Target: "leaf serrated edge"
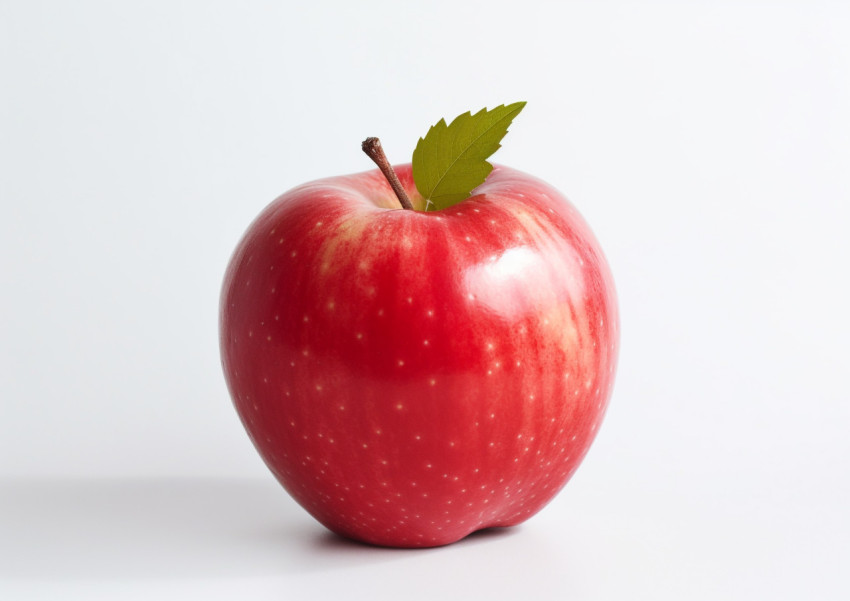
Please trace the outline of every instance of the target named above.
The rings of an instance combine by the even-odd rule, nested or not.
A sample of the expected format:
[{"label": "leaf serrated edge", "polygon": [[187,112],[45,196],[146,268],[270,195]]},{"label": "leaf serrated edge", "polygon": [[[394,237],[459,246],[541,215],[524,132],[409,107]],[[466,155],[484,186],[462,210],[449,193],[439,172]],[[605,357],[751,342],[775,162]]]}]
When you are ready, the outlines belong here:
[{"label": "leaf serrated edge", "polygon": [[[515,109],[497,121],[485,130],[477,137],[454,159],[434,186],[431,195],[425,200],[427,201],[440,195],[433,195],[453,167],[476,143],[479,139],[483,137],[493,129],[507,119],[512,122],[514,117],[524,108],[526,101],[522,101],[509,105],[499,105],[489,110],[484,108],[473,116],[479,115],[483,112],[491,112],[514,105],[520,105]],[[496,149],[492,152],[484,159],[484,163],[490,166],[487,175],[492,171],[493,166],[487,159],[498,150],[501,146],[500,142],[508,132],[507,126],[504,133],[496,142]],[[467,111],[453,120],[449,127],[462,117],[468,115],[472,118],[471,111]],[[450,195],[446,193],[444,196]]]},{"label": "leaf serrated edge", "polygon": [[[528,101],[519,101],[507,105],[501,104],[489,110],[485,107],[474,114],[468,111],[454,118],[450,124],[446,124],[445,118],[441,118],[438,122],[431,126],[424,137],[420,137],[414,150],[414,156],[416,156],[425,140],[435,129],[441,125],[447,130],[460,119],[466,117],[474,118],[482,113],[492,112],[500,109],[514,107],[511,111],[494,123],[475,138],[451,163],[427,195],[422,193],[419,189],[414,176],[414,184],[426,202],[424,211],[428,212],[428,206],[435,204],[432,199],[453,195],[449,193],[435,196],[435,192],[456,163],[475,145],[478,140],[504,121],[509,120],[504,133],[496,141],[496,148],[484,157],[483,163],[489,167],[484,179],[493,171],[493,166],[488,160],[501,146],[501,142],[509,131],[510,123],[526,105]],[[466,192],[467,196],[471,191],[470,190]],[[475,189],[479,183],[471,189]]]}]

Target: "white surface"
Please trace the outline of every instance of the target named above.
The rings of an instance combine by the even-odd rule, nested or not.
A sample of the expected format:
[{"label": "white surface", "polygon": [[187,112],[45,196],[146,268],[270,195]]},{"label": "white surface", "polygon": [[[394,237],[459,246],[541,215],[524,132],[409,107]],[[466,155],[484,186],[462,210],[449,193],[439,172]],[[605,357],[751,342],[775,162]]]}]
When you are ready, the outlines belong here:
[{"label": "white surface", "polygon": [[513,529],[484,531],[448,547],[424,550],[393,550],[359,545],[334,536],[315,523],[271,481],[221,480],[118,480],[14,483],[2,487],[0,527],[8,544],[0,558],[0,575],[11,600],[39,596],[56,599],[266,598],[355,599],[824,599],[841,598],[837,573],[847,565],[840,556],[842,540],[832,530],[837,524],[847,528],[846,507],[833,504],[821,507],[819,515],[785,521],[795,510],[780,503],[734,507],[682,493],[675,484],[649,492],[619,483],[573,487],[527,524]]},{"label": "white surface", "polygon": [[[589,599],[847,599],[850,585],[840,570],[850,564],[850,412],[847,383],[850,130],[850,5],[840,2],[446,3],[311,3],[76,3],[7,1],[0,4],[0,346],[0,597],[184,598],[188,595],[227,598],[247,589],[273,598],[341,593],[375,599],[453,591],[455,596],[546,597]],[[229,253],[249,221],[276,195],[309,179],[371,168],[358,142],[377,134],[395,162],[407,161],[417,138],[438,118],[518,99],[529,101],[496,159],[549,181],[569,195],[594,228],[611,261],[621,300],[623,339],[618,381],[609,415],[587,460],[565,491],[546,511],[512,534],[476,538],[451,548],[413,553],[362,548],[329,538],[271,482],[235,418],[220,373],[216,335],[217,292]]]}]

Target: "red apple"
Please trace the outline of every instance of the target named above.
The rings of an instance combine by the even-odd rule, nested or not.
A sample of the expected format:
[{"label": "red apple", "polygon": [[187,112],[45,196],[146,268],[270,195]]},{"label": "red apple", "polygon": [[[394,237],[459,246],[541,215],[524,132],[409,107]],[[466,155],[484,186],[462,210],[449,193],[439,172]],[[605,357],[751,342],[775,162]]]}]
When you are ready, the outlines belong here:
[{"label": "red apple", "polygon": [[[402,210],[384,176],[378,170],[308,183],[281,195],[258,216],[238,245],[226,272],[221,300],[220,337],[224,373],[239,416],[264,461],[293,498],[326,527],[346,537],[385,546],[422,547],[448,544],[482,528],[519,524],[543,508],[573,475],[597,432],[612,389],[618,346],[618,317],[613,282],[602,251],[584,220],[561,194],[541,180],[499,165],[466,201],[440,211]],[[410,164],[396,168],[402,186],[417,206],[423,203],[413,183]]]}]

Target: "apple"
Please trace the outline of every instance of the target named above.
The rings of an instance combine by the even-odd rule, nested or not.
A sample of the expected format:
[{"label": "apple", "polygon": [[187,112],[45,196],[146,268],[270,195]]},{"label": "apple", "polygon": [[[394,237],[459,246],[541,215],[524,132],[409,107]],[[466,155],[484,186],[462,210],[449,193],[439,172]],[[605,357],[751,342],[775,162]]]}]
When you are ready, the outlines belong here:
[{"label": "apple", "polygon": [[[588,225],[565,197],[545,182],[505,166],[497,166],[466,200],[439,211],[401,210],[390,184],[379,170],[309,182],[278,197],[255,219],[239,243],[225,274],[220,307],[220,342],[224,375],[238,414],[263,460],[290,495],[322,524],[342,536],[381,546],[426,547],[452,543],[479,529],[517,525],[541,510],[572,477],[598,431],[612,391],[618,347],[618,315],[613,281],[603,253]],[[415,209],[423,207],[408,164],[394,168]]]}]

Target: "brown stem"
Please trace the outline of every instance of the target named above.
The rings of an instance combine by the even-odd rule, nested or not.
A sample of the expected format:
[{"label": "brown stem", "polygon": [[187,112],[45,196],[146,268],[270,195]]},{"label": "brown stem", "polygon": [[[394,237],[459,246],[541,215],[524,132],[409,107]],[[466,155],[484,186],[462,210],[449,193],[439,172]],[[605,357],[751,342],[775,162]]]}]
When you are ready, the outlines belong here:
[{"label": "brown stem", "polygon": [[414,208],[410,200],[400,182],[395,172],[389,162],[382,148],[380,141],[377,137],[368,137],[362,143],[362,149],[377,165],[390,184],[400,203],[403,208],[413,210]]}]

